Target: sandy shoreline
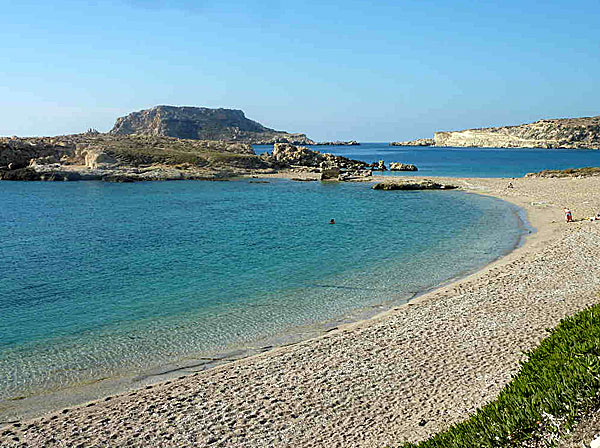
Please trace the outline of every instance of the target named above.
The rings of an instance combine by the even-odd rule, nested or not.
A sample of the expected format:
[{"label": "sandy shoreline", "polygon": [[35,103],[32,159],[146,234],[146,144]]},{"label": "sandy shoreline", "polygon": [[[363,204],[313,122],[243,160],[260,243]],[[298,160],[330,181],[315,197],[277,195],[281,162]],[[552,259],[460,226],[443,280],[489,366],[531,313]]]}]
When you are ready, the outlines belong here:
[{"label": "sandy shoreline", "polygon": [[508,179],[443,179],[476,193],[494,195],[526,209],[529,221],[537,230],[522,247],[472,275],[424,295],[408,304],[368,320],[344,326],[323,336],[158,385],[45,416],[40,419],[18,423],[0,430],[1,446],[205,446],[380,446],[425,438],[458,421],[495,396],[517,370],[522,351],[533,348],[560,319],[600,300],[597,293],[600,289],[600,222],[577,222],[566,226],[562,221],[561,207],[569,205],[577,219],[600,211],[600,178],[569,179],[511,179],[514,188],[507,188]]}]

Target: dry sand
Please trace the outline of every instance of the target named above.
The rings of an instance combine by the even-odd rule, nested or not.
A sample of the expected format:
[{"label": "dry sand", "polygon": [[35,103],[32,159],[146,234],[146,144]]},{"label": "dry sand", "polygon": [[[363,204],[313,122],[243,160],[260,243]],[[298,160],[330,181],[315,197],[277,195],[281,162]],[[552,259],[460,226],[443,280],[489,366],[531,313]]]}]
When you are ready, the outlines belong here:
[{"label": "dry sand", "polygon": [[493,399],[516,372],[524,351],[533,348],[563,318],[600,301],[600,222],[563,223],[562,207],[569,206],[577,219],[600,211],[600,178],[578,179],[512,179],[513,188],[507,188],[509,179],[442,179],[471,191],[506,198],[527,210],[530,222],[538,230],[523,246],[475,274],[422,296],[410,303],[369,320],[341,327],[327,335],[186,377],[12,425],[0,431],[0,446],[52,447],[149,446],[161,447],[214,446],[247,447],[377,447],[421,440],[466,418],[472,411]]}]

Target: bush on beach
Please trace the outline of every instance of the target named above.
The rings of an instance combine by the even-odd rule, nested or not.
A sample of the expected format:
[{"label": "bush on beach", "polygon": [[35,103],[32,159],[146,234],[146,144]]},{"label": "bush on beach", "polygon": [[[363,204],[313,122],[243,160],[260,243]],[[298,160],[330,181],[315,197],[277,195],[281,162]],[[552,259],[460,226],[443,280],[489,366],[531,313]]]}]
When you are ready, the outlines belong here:
[{"label": "bush on beach", "polygon": [[563,320],[537,348],[527,353],[527,360],[523,363],[519,372],[501,392],[497,399],[479,410],[467,420],[453,426],[446,431],[418,444],[404,443],[403,448],[466,447],[499,447],[526,446],[535,441],[551,446],[561,434],[569,430],[580,418],[596,409],[600,403],[600,303]]}]

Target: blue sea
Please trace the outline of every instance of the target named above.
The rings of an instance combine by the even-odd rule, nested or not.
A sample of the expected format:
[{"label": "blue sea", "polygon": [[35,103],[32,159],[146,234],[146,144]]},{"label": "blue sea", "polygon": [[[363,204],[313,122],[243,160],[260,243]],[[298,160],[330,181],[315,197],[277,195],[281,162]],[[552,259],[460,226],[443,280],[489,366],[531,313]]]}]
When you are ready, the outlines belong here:
[{"label": "blue sea", "polygon": [[[249,348],[320,323],[344,321],[376,307],[380,309],[400,304],[424,291],[475,270],[512,250],[526,231],[517,208],[500,200],[456,191],[392,192],[371,190],[368,184],[241,180],[225,182],[180,181],[119,184],[96,182],[0,182],[0,400],[131,373],[142,373],[173,362]],[[600,152],[526,152],[458,150],[396,150],[393,160],[419,164],[423,174],[462,175],[467,160],[490,160],[477,175],[518,175],[527,170],[594,164]],[[365,147],[333,148],[357,158],[376,160],[390,149],[377,145],[370,156]],[[445,162],[447,154],[454,154],[452,163]],[[512,161],[524,153],[522,164]]]},{"label": "blue sea", "polygon": [[[419,169],[419,175],[461,177],[521,177],[530,172],[535,172],[545,169],[555,169],[576,168],[590,166],[600,166],[600,150],[533,149],[477,148],[398,147],[391,146],[387,143],[363,143],[359,146],[310,146],[313,150],[335,154],[371,163],[383,159],[388,166],[390,162],[414,163]],[[254,148],[257,154],[272,150],[272,146],[261,145]],[[416,173],[404,172],[385,172],[384,175],[413,175]]]}]

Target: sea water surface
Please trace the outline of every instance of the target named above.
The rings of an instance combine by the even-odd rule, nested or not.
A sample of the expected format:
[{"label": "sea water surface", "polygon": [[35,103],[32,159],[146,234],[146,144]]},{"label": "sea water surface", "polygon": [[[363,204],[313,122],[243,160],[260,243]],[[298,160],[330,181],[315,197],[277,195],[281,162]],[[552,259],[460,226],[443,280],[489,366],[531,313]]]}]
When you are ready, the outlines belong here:
[{"label": "sea water surface", "polygon": [[[388,166],[390,162],[414,163],[420,171],[416,174],[427,176],[471,177],[520,177],[530,172],[536,172],[546,169],[558,169],[577,168],[589,166],[600,166],[600,150],[572,149],[504,148],[401,147],[391,146],[387,143],[362,143],[358,146],[310,146],[311,149],[343,156],[372,163],[383,159]],[[272,150],[272,145],[256,145],[255,150],[258,154]],[[388,172],[378,174],[401,176],[412,176],[413,172]]]},{"label": "sea water surface", "polygon": [[302,182],[275,180],[265,183],[245,180],[225,182],[156,182],[121,184],[94,182],[55,183],[47,182],[0,182],[0,400],[132,372],[141,372],[179,359],[251,345],[301,326],[338,318],[375,305],[394,306],[431,287],[473,271],[513,249],[524,232],[516,207],[497,199],[452,191],[406,192],[374,191],[367,184]]}]

